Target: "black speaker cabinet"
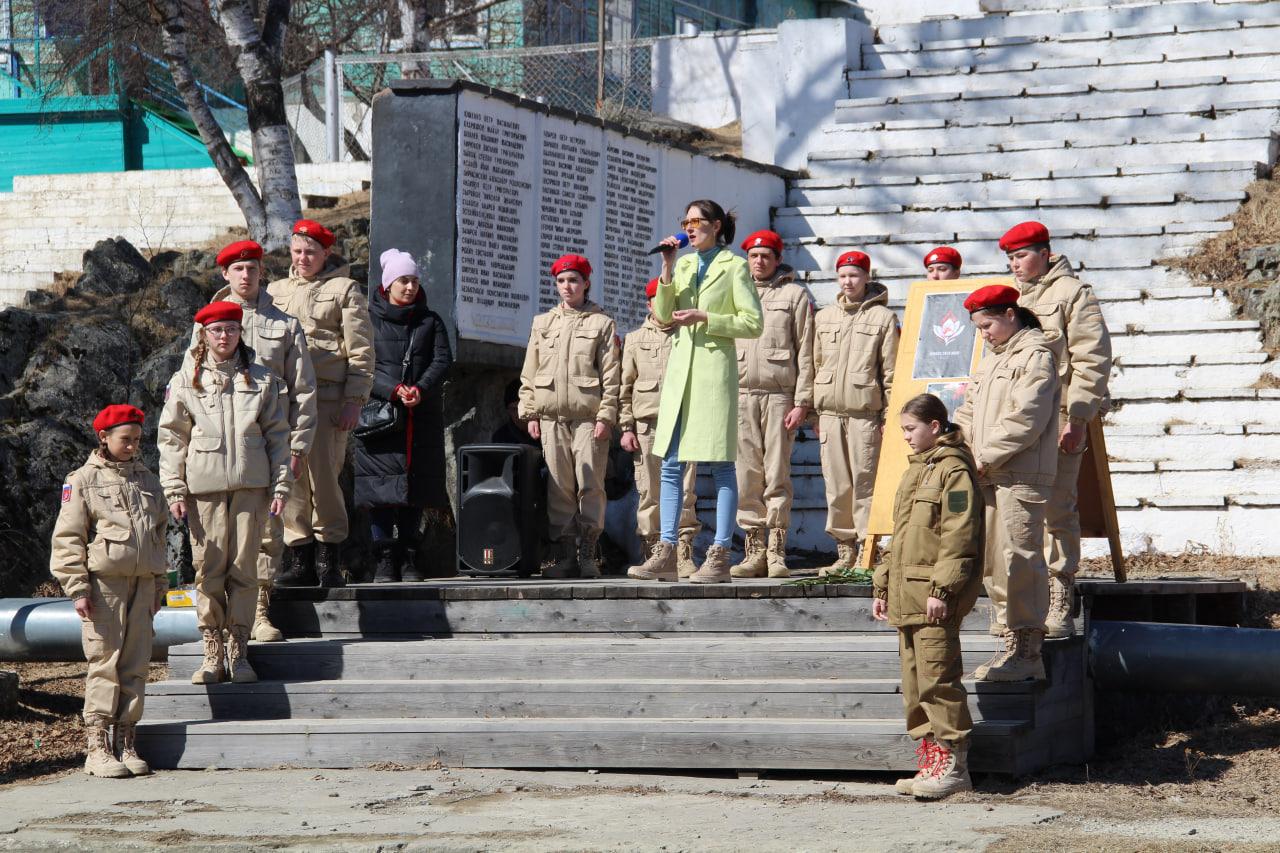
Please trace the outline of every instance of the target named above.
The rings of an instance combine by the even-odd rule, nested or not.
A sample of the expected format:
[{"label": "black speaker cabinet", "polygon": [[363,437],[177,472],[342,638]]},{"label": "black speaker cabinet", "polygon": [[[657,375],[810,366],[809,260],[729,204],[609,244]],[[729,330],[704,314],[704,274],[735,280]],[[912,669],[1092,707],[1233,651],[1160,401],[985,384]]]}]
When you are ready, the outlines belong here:
[{"label": "black speaker cabinet", "polygon": [[515,444],[476,444],[458,448],[458,483],[457,556],[459,572],[474,575],[516,575],[527,578],[539,569],[539,538],[542,496],[539,448]]}]

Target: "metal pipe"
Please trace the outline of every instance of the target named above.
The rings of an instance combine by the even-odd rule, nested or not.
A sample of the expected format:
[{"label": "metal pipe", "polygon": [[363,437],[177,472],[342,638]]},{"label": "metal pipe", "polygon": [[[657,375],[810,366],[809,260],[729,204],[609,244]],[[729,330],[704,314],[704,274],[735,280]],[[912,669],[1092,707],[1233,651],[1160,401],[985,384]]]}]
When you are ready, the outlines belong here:
[{"label": "metal pipe", "polygon": [[336,51],[327,48],[324,53],[325,116],[326,134],[326,153],[328,162],[338,162],[340,158],[340,131],[341,125],[339,84],[337,77]]},{"label": "metal pipe", "polygon": [[[68,598],[11,598],[0,600],[0,661],[81,661],[85,660],[81,644],[81,620]],[[163,607],[154,619],[153,659],[163,658],[169,646],[200,641],[194,608],[175,608]]]},{"label": "metal pipe", "polygon": [[1101,689],[1180,693],[1231,694],[1262,696],[1280,696],[1280,631],[1275,630],[1097,620],[1091,623],[1088,638],[1089,663],[1096,686]]}]

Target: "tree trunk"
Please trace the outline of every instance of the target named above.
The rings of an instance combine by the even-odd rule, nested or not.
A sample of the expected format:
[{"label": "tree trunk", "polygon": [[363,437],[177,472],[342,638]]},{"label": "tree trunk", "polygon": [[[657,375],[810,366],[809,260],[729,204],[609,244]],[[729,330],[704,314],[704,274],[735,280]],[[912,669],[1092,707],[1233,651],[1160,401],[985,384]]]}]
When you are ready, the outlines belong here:
[{"label": "tree trunk", "polygon": [[291,7],[291,0],[270,0],[265,5],[264,23],[260,32],[249,0],[217,0],[218,20],[222,27],[236,67],[245,87],[247,111],[266,222],[264,233],[256,237],[268,250],[287,244],[294,222],[302,215],[290,129],[287,122],[282,83],[281,55]]},{"label": "tree trunk", "polygon": [[242,211],[250,234],[260,241],[269,233],[268,215],[260,194],[232,149],[196,82],[190,63],[187,39],[188,30],[183,12],[183,0],[159,0],[151,4],[152,13],[160,28],[164,58],[177,88],[216,168]]}]

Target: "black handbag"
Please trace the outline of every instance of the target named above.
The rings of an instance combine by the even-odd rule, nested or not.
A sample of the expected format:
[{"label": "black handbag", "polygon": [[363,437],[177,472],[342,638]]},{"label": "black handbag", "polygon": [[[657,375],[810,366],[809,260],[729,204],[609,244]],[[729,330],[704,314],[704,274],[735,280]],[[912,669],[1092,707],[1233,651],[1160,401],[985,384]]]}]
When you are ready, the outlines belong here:
[{"label": "black handbag", "polygon": [[[362,440],[392,433],[403,428],[405,410],[403,406],[390,400],[371,399],[361,407],[357,425],[353,431],[355,437]],[[401,380],[405,381],[410,362],[417,329],[411,335],[405,351],[402,367]]]}]

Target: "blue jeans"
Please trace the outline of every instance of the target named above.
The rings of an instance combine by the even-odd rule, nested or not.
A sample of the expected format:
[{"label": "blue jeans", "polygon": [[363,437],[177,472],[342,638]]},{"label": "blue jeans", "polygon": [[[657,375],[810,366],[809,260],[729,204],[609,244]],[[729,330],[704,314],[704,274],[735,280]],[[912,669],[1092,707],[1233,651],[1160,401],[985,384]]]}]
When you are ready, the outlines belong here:
[{"label": "blue jeans", "polygon": [[[661,465],[660,504],[661,535],[663,542],[677,543],[679,518],[683,502],[683,480],[684,464],[679,459],[681,419],[678,415],[667,452]],[[729,549],[736,523],[738,496],[735,464],[731,462],[710,462],[711,469],[716,489],[716,514],[715,543]]]}]

